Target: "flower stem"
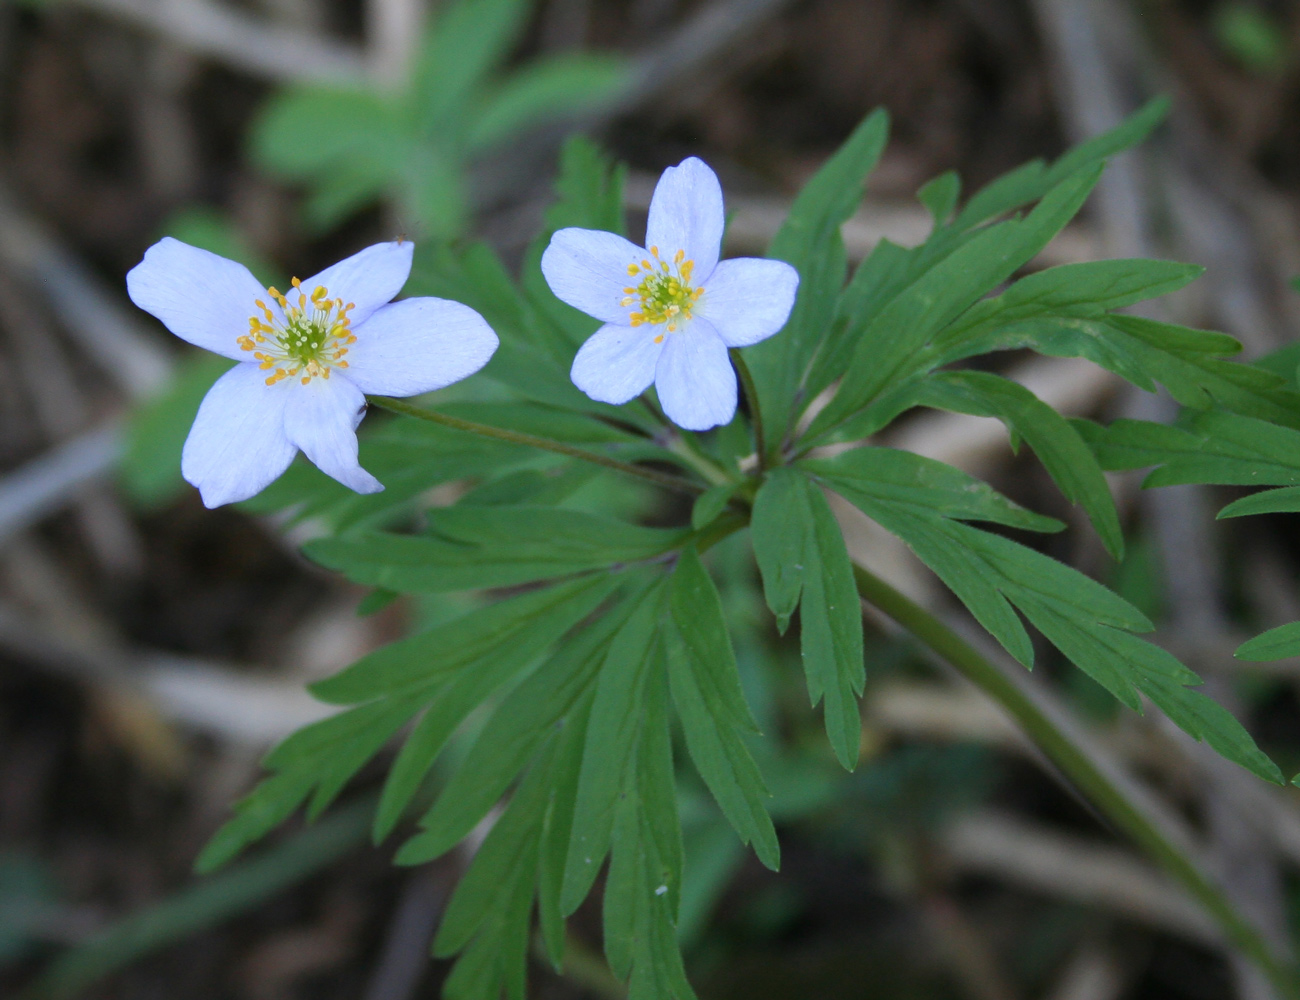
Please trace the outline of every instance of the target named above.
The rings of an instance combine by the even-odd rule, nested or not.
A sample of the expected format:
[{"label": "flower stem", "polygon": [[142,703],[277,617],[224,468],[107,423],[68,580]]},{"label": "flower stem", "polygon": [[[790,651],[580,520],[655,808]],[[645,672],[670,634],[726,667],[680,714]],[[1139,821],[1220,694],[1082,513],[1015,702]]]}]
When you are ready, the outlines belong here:
[{"label": "flower stem", "polygon": [[752,429],[755,440],[759,475],[763,473],[767,466],[764,428],[758,394],[751,373],[739,349],[731,348],[729,354],[738,374],[748,406]]},{"label": "flower stem", "polygon": [[369,403],[384,410],[423,420],[484,437],[545,450],[595,464],[653,483],[662,487],[694,496],[703,493],[707,487],[685,478],[647,468],[546,438],[466,420],[413,405],[402,400],[384,396],[367,396]]},{"label": "flower stem", "polygon": [[1254,924],[1246,918],[1207,872],[1194,849],[1173,825],[1143,801],[1147,797],[1119,770],[1089,748],[1083,734],[1077,732],[1071,720],[1026,683],[1026,679],[1000,667],[937,618],[865,568],[853,566],[858,593],[954,667],[1000,704],[1048,757],[1110,821],[1156,861],[1200,903],[1221,928],[1225,936],[1264,973],[1282,997],[1300,998],[1300,982],[1291,963],[1279,956]]}]

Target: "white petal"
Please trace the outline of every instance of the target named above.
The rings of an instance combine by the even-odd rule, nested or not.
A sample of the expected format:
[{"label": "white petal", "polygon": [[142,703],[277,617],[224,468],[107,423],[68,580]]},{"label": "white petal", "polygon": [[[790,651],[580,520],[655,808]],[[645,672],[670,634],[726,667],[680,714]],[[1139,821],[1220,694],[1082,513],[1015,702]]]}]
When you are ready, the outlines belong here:
[{"label": "white petal", "polygon": [[280,476],[292,460],[297,451],[284,432],[283,414],[290,387],[283,383],[269,388],[265,383],[266,374],[254,362],[237,365],[215,382],[205,397],[184,446],[181,465],[183,478],[200,490],[204,504],[210,508],[251,498]]},{"label": "white petal", "polygon": [[794,304],[799,281],[797,269],[782,261],[754,258],[739,258],[721,261],[709,278],[695,312],[712,324],[729,347],[749,346],[775,334],[784,326]]},{"label": "white petal", "polygon": [[662,339],[656,344],[656,337],[661,337],[662,329],[648,326],[631,327],[608,324],[599,329],[579,349],[571,370],[571,379],[578,388],[594,400],[619,405],[627,402],[646,390],[655,378],[656,364],[665,346]]},{"label": "white petal", "polygon": [[430,297],[408,299],[382,307],[363,324],[353,327],[358,342],[349,349],[346,377],[363,392],[399,396],[411,396],[443,388],[480,370],[490,360],[500,341],[479,313],[462,303]]},{"label": "white petal", "polygon": [[236,360],[247,360],[248,355],[240,350],[236,339],[248,333],[250,317],[261,314],[255,300],[270,300],[265,290],[244,265],[167,236],[148,249],[142,261],[126,275],[128,293],[135,304],[161,321],[172,333],[194,345]]},{"label": "white petal", "polygon": [[358,460],[358,443],[355,431],[365,413],[365,401],[363,393],[338,370],[329,379],[313,378],[306,386],[289,379],[289,397],[284,414],[284,427],[287,437],[323,472],[358,493],[375,493],[385,489],[377,479],[360,467]]},{"label": "white petal", "polygon": [[636,265],[648,256],[644,250],[620,236],[608,232],[567,227],[554,233],[541,260],[541,270],[552,291],[559,299],[601,321],[626,325],[630,314],[636,306],[622,306],[622,301],[627,295],[624,289],[638,284],[636,279],[629,276],[628,267]]},{"label": "white petal", "polygon": [[667,343],[656,365],[655,383],[661,405],[665,413],[674,424],[685,429],[700,431],[731,422],[737,408],[737,384],[726,345],[707,320],[697,318],[676,333],[667,335]]},{"label": "white petal", "polygon": [[[309,297],[318,286],[324,286],[330,298],[341,298],[346,303],[355,303],[355,308],[349,313],[354,327],[365,321],[375,310],[391,301],[401,290],[408,279],[412,264],[414,245],[408,240],[373,245],[343,260],[302,282],[301,291]],[[287,291],[291,305],[296,304],[296,295]]]},{"label": "white petal", "polygon": [[717,264],[725,225],[722,190],[716,175],[702,160],[692,157],[664,171],[653,193],[648,216],[646,246],[657,248],[662,259],[670,260],[679,249],[685,251],[686,258],[694,262],[693,281],[697,285],[707,280]]}]

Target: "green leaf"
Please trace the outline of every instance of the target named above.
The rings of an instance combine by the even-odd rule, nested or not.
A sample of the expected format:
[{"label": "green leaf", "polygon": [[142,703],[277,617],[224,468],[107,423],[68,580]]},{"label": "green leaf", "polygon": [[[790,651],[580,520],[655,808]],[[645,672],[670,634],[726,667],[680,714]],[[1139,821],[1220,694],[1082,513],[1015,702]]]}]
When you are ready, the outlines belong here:
[{"label": "green leaf", "polygon": [[660,583],[647,592],[614,639],[601,668],[584,748],[573,823],[573,835],[569,845],[561,896],[561,911],[567,915],[577,909],[587,894],[609,850],[617,805],[629,766],[633,765],[639,717],[644,705],[643,692],[651,664],[663,657],[656,635],[665,586]]},{"label": "green leaf", "polygon": [[1271,661],[1300,655],[1300,622],[1292,622],[1269,630],[1242,644],[1234,654],[1236,658],[1253,662]]},{"label": "green leaf", "polygon": [[801,602],[801,649],[813,703],[823,694],[827,732],[838,759],[845,768],[852,771],[858,762],[861,722],[857,699],[865,684],[862,611],[852,573],[852,567],[838,523],[819,487],[804,479],[804,505],[810,520],[805,557],[804,587]]},{"label": "green leaf", "polygon": [[1166,651],[1129,633],[1152,630],[1152,624],[1131,604],[1079,572],[1015,542],[943,517],[933,510],[848,487],[842,479],[833,483],[846,499],[903,540],[932,569],[1012,655],[1028,666],[1032,664],[1032,644],[1014,611],[1018,610],[1076,665],[1131,708],[1141,710],[1140,692],[1145,694],[1186,732],[1266,780],[1280,781],[1280,773],[1238,721],[1216,703],[1188,687],[1200,683],[1200,678]]},{"label": "green leaf", "polygon": [[1167,115],[1170,107],[1169,99],[1162,96],[1151,101],[1118,126],[1069,150],[1049,167],[1038,160],[1025,164],[992,182],[970,199],[955,224],[958,229],[968,228],[1037,200],[1054,186],[1073,174],[1101,164],[1112,156],[1140,144]]},{"label": "green leaf", "polygon": [[413,418],[386,419],[373,415],[361,432],[359,461],[385,484],[384,492],[359,496],[302,460],[291,466],[288,472],[259,496],[241,506],[255,513],[291,509],[295,519],[324,523],[338,533],[377,527],[408,511],[422,495],[435,486],[464,478],[498,474],[539,461],[535,449],[494,441]]},{"label": "green leaf", "polygon": [[[603,230],[623,235],[625,228],[623,197],[626,167],[616,163],[594,143],[578,135],[567,142],[561,152],[560,171],[555,183],[556,201],[547,207],[544,228],[529,245],[522,265],[521,284],[526,296],[540,318],[541,335],[567,378],[575,349],[597,330],[600,322],[556,298],[542,274],[540,261],[555,231],[569,227]],[[618,409],[619,419],[626,420],[631,408]]]},{"label": "green leaf", "polygon": [[686,531],[640,527],[593,513],[547,507],[481,506],[465,505],[431,512],[433,537],[370,532],[312,542],[304,548],[309,557],[327,567],[341,571],[357,583],[400,591],[440,592],[510,586],[648,559],[672,550],[684,540]]},{"label": "green leaf", "polygon": [[545,617],[536,619],[527,627],[516,629],[507,642],[503,641],[464,668],[453,678],[438,688],[436,696],[408,738],[389,773],[375,821],[375,840],[381,840],[393,829],[451,735],[479,705],[500,689],[509,685],[549,647],[590,614],[613,591],[614,580],[593,587],[581,589],[567,601],[557,602]]},{"label": "green leaf", "polygon": [[232,361],[205,352],[187,356],[167,386],[156,396],[134,411],[127,426],[126,444],[119,469],[122,484],[131,500],[142,508],[156,509],[172,501],[184,491],[186,485],[179,472],[182,449],[203,397],[219,377],[232,367]]},{"label": "green leaf", "polygon": [[540,844],[537,884],[537,900],[538,918],[545,947],[554,967],[559,971],[563,959],[565,946],[565,929],[561,903],[561,895],[569,845],[571,841],[581,763],[593,698],[587,695],[564,720],[558,739],[553,778],[549,791],[549,801]]},{"label": "green leaf", "polygon": [[534,590],[479,608],[449,622],[382,647],[333,676],[310,686],[315,697],[332,704],[352,704],[384,696],[420,690],[447,680],[468,667],[518,643],[527,643],[529,634],[550,631],[550,621],[579,620],[607,596],[616,582],[602,573],[550,587]]},{"label": "green leaf", "polygon": [[1263,491],[1237,500],[1223,508],[1217,515],[1219,519],[1256,514],[1291,512],[1300,512],[1300,487],[1293,486]]},{"label": "green leaf", "polygon": [[[1023,439],[1032,447],[1048,473],[1067,499],[1082,506],[1111,555],[1118,560],[1123,557],[1123,536],[1115,506],[1102,470],[1094,455],[1073,425],[1024,387],[1008,379],[989,373],[965,370],[936,373],[920,383],[917,395],[919,404],[978,416],[995,417],[1005,422],[1014,439]],[[1060,530],[1041,527],[1029,530]]]},{"label": "green leaf", "polygon": [[419,702],[410,696],[373,702],[304,727],[281,743],[264,761],[266,767],[275,772],[235,805],[235,817],[221,827],[201,852],[195,869],[206,873],[222,866],[248,845],[284,821],[311,795],[307,818],[314,819],[327,807],[346,783],[419,708]]},{"label": "green leaf", "polygon": [[[1004,342],[998,331],[1040,317],[1093,317],[1180,289],[1204,272],[1204,267],[1168,261],[1132,259],[1086,262],[1053,267],[1022,278],[1001,295],[979,302],[936,340],[934,348],[939,354],[936,365],[946,364],[973,353],[982,353]],[[1228,341],[1218,340],[1213,346],[1226,348],[1229,353],[1237,349]]]},{"label": "green leaf", "polygon": [[622,627],[635,603],[635,597],[607,613],[564,644],[545,664],[519,684],[496,708],[456,772],[420,822],[422,830],[404,845],[398,859],[405,864],[418,864],[437,858],[460,842],[490,810],[540,744],[594,691],[593,683],[615,633]]},{"label": "green leaf", "polygon": [[464,948],[442,990],[449,1000],[477,1000],[484,997],[498,998],[503,991],[510,1000],[524,1000],[531,913],[538,862],[539,843],[547,804],[547,786],[551,778],[549,753],[535,767],[520,788],[506,812],[489,833],[443,915],[433,947],[435,956],[446,957]]},{"label": "green leaf", "polygon": [[943,226],[948,222],[960,197],[961,185],[960,176],[954,171],[948,171],[927,182],[917,193],[917,199],[929,210],[936,228]]},{"label": "green leaf", "polygon": [[433,955],[443,958],[451,956],[467,945],[500,901],[504,887],[519,884],[528,885],[530,901],[537,860],[537,845],[547,801],[547,781],[551,777],[548,765],[553,752],[537,763],[515,794],[507,809],[493,826],[459,884],[442,918],[433,945]]},{"label": "green leaf", "polygon": [[814,705],[825,696],[824,711],[828,735],[841,763],[850,770],[857,764],[861,725],[857,699],[865,684],[861,608],[852,576],[852,568],[837,522],[818,486],[794,469],[784,468],[772,472],[757,495],[752,526],[753,542],[769,606],[781,625],[792,612],[797,601],[801,608],[801,648],[810,696]]},{"label": "green leaf", "polygon": [[807,544],[807,525],[802,518],[791,516],[790,512],[799,509],[802,488],[799,475],[790,468],[774,469],[764,481],[755,500],[751,524],[751,534],[756,560],[760,569],[766,602],[776,618],[779,630],[783,635],[799,602],[803,584],[803,557]]},{"label": "green leaf", "polygon": [[684,858],[677,806],[663,672],[656,669],[647,680],[635,761],[629,764],[625,786],[617,802],[616,828],[603,903],[605,951],[613,972],[620,977],[630,977],[629,998],[694,1000],[694,994],[686,979],[676,938],[676,916],[680,902]]},{"label": "green leaf", "polygon": [[530,64],[514,73],[491,92],[471,124],[468,140],[471,149],[481,149],[498,145],[515,134],[557,118],[594,110],[606,103],[623,87],[628,78],[628,65],[624,59],[608,54],[574,52]]},{"label": "green leaf", "polygon": [[711,488],[697,498],[692,508],[691,523],[693,530],[699,531],[711,524],[727,507],[739,488],[740,483],[726,483]]},{"label": "green leaf", "polygon": [[941,462],[896,449],[873,447],[861,447],[845,451],[832,458],[802,461],[799,465],[824,479],[838,492],[848,491],[911,507],[946,518],[991,522],[1027,530],[1052,532],[1064,529],[1063,522],[1027,510],[963,471]]},{"label": "green leaf", "polygon": [[430,25],[417,63],[411,95],[420,129],[426,136],[444,132],[443,138],[455,138],[467,127],[468,97],[495,68],[503,62],[525,25],[530,5],[524,0],[457,0],[441,9]]},{"label": "green leaf", "polygon": [[382,185],[392,178],[405,144],[396,108],[384,98],[367,90],[305,86],[285,90],[272,97],[261,109],[250,131],[251,154],[256,163],[278,176],[290,180],[312,180],[341,164],[364,165],[364,171]]},{"label": "green leaf", "polygon": [[945,327],[1036,255],[1077,212],[1098,180],[1100,168],[1078,173],[1052,189],[1025,219],[1002,222],[979,233],[921,275],[870,319],[863,331],[835,398],[813,421],[806,436],[811,441],[840,424],[915,365],[919,351]]},{"label": "green leaf", "polygon": [[1287,486],[1300,484],[1300,432],[1260,420],[1220,411],[1188,414],[1179,427],[1134,420],[1117,420],[1105,429],[1083,421],[1076,422],[1106,470],[1126,470],[1152,466],[1158,466],[1143,482],[1148,487],[1197,483],[1255,486]]},{"label": "green leaf", "polygon": [[857,209],[863,196],[866,180],[878,160],[888,136],[888,115],[881,109],[869,115],[801,191],[769,250],[769,256],[789,262],[801,273],[796,304],[782,333],[746,350],[746,357],[762,401],[767,439],[763,446],[769,452],[786,433],[805,374],[827,333],[846,274],[847,262],[840,227]]},{"label": "green leaf", "polygon": [[760,774],[740,734],[758,730],[745,700],[718,593],[692,546],[686,548],[672,577],[665,634],[673,699],[682,722],[688,749],[699,773],[743,842],[752,844],[762,863],[775,871],[779,866],[779,847],[765,803],[769,797]]}]

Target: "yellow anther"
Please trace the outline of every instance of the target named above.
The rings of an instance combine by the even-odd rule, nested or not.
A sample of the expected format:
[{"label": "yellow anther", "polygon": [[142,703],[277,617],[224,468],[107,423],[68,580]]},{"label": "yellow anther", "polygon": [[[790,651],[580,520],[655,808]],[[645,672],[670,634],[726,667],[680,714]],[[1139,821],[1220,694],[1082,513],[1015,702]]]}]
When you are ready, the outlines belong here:
[{"label": "yellow anther", "polygon": [[629,264],[627,267],[627,272],[629,276],[635,276],[639,273],[639,269],[636,264]]},{"label": "yellow anther", "polygon": [[663,334],[658,334],[654,339],[654,343],[658,344],[663,342],[665,338]]},{"label": "yellow anther", "polygon": [[296,277],[291,278],[291,283],[294,288],[301,288],[301,280]]},{"label": "yellow anther", "polygon": [[668,331],[675,331],[680,320],[690,317],[693,305],[699,300],[702,290],[693,288],[690,282],[693,270],[693,261],[687,260],[684,249],[679,249],[673,254],[671,262],[662,258],[658,246],[648,248],[651,255],[660,266],[655,268],[645,259],[641,266],[646,271],[637,287],[623,289],[627,297],[621,300],[622,307],[634,306],[639,298],[640,308],[628,316],[631,326],[667,324]]}]

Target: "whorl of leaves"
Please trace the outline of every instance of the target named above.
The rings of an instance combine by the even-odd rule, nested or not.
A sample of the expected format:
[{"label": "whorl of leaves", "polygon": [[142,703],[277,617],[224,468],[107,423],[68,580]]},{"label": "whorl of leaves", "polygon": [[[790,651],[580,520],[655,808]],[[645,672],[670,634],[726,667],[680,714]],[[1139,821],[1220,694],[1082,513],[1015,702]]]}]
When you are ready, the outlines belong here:
[{"label": "whorl of leaves", "polygon": [[[601,510],[589,487],[617,481],[602,469],[406,418],[367,421],[361,461],[388,485],[385,493],[357,497],[302,463],[250,507],[292,510],[323,534],[306,549],[310,557],[375,590],[372,608],[401,593],[479,592],[473,609],[376,651],[313,690],[343,711],[290,737],[265,760],[269,773],[203,853],[201,868],[214,869],[302,807],[317,816],[394,736],[399,742],[373,826],[381,840],[415,810],[416,827],[396,853],[399,864],[423,864],[490,826],[446,913],[433,948],[459,958],[445,990],[453,998],[522,997],[534,911],[547,956],[563,963],[566,917],[584,902],[604,865],[604,945],[611,969],[644,1000],[693,997],[676,943],[687,859],[679,813],[679,783],[706,789],[737,834],[769,868],[780,862],[764,772],[776,773],[743,690],[729,614],[710,571],[710,545],[747,525],[767,604],[782,632],[796,619],[810,700],[822,703],[830,743],[845,768],[857,764],[864,663],[861,609],[849,556],[826,493],[833,492],[904,541],[1011,655],[1029,667],[1035,654],[1026,623],[1125,704],[1140,711],[1143,694],[1188,732],[1263,779],[1280,781],[1277,769],[1230,714],[1194,689],[1200,678],[1141,634],[1153,626],[1136,608],[1092,579],[985,525],[1048,533],[1064,525],[1023,508],[960,470],[907,452],[858,444],[827,458],[815,446],[861,440],[917,406],[995,417],[1033,450],[1066,498],[1080,506],[1114,556],[1124,543],[1102,469],[1157,465],[1154,482],[1232,482],[1279,486],[1226,513],[1300,508],[1300,398],[1283,376],[1227,360],[1239,347],[1228,337],[1127,316],[1116,310],[1186,285],[1200,269],[1166,261],[1124,260],[1062,266],[1015,278],[1082,207],[1109,157],[1142,139],[1164,114],[1159,104],[1051,164],[1033,161],[960,202],[957,178],[946,174],[919,192],[935,221],[928,240],[909,250],[886,240],[850,275],[838,227],[853,213],[887,135],[886,116],[872,114],[799,195],[770,252],[800,269],[800,298],[785,332],[744,352],[759,392],[768,437],[754,443],[745,418],[692,444],[730,478],[701,495],[688,524],[636,525],[634,504]],[[587,141],[573,140],[563,155],[558,198],[516,284],[488,247],[422,246],[409,292],[458,298],[484,313],[503,343],[482,377],[465,383],[440,409],[634,461],[670,464],[692,474],[649,406],[612,407],[586,399],[567,379],[573,352],[596,324],[552,297],[535,266],[551,230],[567,225],[621,230],[621,174]],[[1177,428],[1122,421],[1108,428],[1064,419],[1014,380],[960,366],[973,356],[1014,348],[1089,359],[1146,390],[1161,384],[1193,414]],[[1242,655],[1300,651],[1295,626],[1250,643]],[[452,506],[427,507],[431,488],[469,480]],[[807,420],[807,406],[834,387],[828,403]]]}]

